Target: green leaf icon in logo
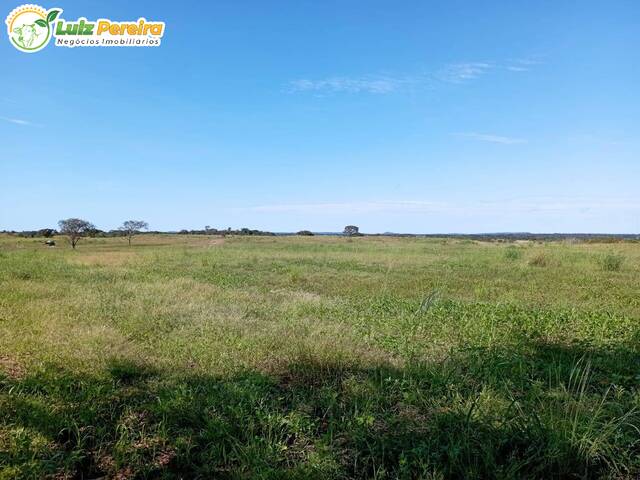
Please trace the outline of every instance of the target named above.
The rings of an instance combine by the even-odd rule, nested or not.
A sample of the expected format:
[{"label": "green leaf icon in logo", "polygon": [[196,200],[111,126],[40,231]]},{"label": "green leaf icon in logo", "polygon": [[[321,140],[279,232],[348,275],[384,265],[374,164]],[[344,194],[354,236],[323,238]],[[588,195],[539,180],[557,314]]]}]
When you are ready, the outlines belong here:
[{"label": "green leaf icon in logo", "polygon": [[39,19],[35,21],[35,25],[36,24],[41,27],[46,28],[47,28],[47,23],[46,21],[42,19]]},{"label": "green leaf icon in logo", "polygon": [[60,10],[51,10],[47,15],[47,23],[50,23],[54,21],[57,17],[60,12]]}]

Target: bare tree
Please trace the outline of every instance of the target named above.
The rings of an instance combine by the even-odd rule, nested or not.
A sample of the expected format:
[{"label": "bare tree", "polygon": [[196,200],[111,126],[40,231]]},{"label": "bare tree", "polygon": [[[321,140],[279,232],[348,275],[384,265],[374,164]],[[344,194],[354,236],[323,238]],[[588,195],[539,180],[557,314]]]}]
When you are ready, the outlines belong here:
[{"label": "bare tree", "polygon": [[85,220],[76,218],[68,218],[70,219],[60,220],[58,223],[60,229],[60,233],[68,236],[72,247],[74,250],[80,238],[86,235],[90,230],[95,230],[95,226],[91,223]]},{"label": "bare tree", "polygon": [[139,231],[144,229],[148,229],[148,225],[147,222],[139,220],[129,220],[123,223],[123,225],[118,229],[123,232],[126,237],[127,237],[129,245],[131,245],[131,241],[133,236],[139,232]]},{"label": "bare tree", "polygon": [[347,236],[354,236],[359,235],[359,227],[358,227],[354,225],[348,225],[346,226],[345,226],[343,234]]}]

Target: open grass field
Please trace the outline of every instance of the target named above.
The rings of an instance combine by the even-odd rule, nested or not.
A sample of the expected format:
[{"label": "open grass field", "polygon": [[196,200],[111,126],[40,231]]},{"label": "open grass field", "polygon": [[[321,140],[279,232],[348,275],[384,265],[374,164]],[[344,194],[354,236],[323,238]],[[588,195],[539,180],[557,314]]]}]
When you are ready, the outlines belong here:
[{"label": "open grass field", "polygon": [[83,239],[74,252],[60,237],[56,248],[44,248],[42,240],[0,236],[0,479],[29,478],[339,479],[558,478],[639,478],[640,462],[640,243],[597,244],[579,243],[484,243],[456,240],[398,238],[145,236],[136,237],[131,248],[124,239]]}]

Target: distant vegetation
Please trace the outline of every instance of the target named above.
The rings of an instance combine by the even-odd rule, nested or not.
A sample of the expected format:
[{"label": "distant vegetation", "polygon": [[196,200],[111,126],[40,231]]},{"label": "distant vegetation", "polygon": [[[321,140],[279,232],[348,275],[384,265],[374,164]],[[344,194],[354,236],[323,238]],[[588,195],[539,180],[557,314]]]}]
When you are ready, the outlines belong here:
[{"label": "distant vegetation", "polygon": [[209,228],[204,230],[188,230],[184,229],[177,232],[167,232],[170,233],[177,233],[185,235],[221,235],[225,236],[228,235],[251,236],[272,236],[276,234],[269,232],[263,231],[255,229],[243,228],[239,229],[235,229],[228,228],[223,230],[219,230],[215,228]]},{"label": "distant vegetation", "polygon": [[358,227],[354,225],[348,225],[344,227],[343,234],[346,236],[358,236],[362,235],[359,231],[359,227]]},{"label": "distant vegetation", "polygon": [[77,218],[68,218],[70,219],[60,220],[58,223],[61,235],[67,236],[71,245],[74,249],[81,238],[88,235],[96,230],[94,225],[85,220]]},{"label": "distant vegetation", "polygon": [[[148,225],[146,222],[138,220],[128,220],[119,228],[106,231],[95,227],[89,221],[87,226],[74,234],[76,241],[83,237],[96,238],[101,238],[124,237],[128,239],[130,244],[133,236],[149,234],[153,235],[162,234],[199,235],[220,235],[224,236],[229,235],[243,236],[247,235],[262,236],[271,236],[275,233],[248,228],[234,229],[229,228],[220,230],[215,228],[207,227],[201,230],[196,229],[190,230],[185,229],[178,231],[166,231],[148,230]],[[15,231],[0,231],[0,234],[3,234],[26,238],[35,238],[39,237],[50,238],[56,235],[67,235],[70,231],[61,227],[60,230],[46,228],[37,230]],[[70,220],[81,220],[79,219],[67,219]]]},{"label": "distant vegetation", "polygon": [[134,235],[139,234],[143,230],[148,230],[148,226],[147,222],[140,220],[126,220],[123,224],[119,229],[128,240],[129,245],[131,245],[131,241]]},{"label": "distant vegetation", "polygon": [[[511,242],[520,240],[535,241],[554,241],[565,240],[580,243],[615,243],[627,241],[640,241],[640,234],[549,234],[515,233],[465,234],[404,234],[389,232],[382,234],[362,234],[357,226],[349,226],[357,228],[357,232],[351,229],[347,232],[323,232],[322,235],[351,235],[355,234],[359,236],[380,236],[406,238],[445,238],[467,240],[502,242]],[[146,232],[139,232],[146,234],[178,234],[201,235],[276,235],[272,232],[246,228],[236,229],[217,229],[208,226],[202,229],[184,229],[177,231],[166,231],[150,230]],[[28,238],[52,236],[58,233],[55,229],[45,228],[38,230],[15,231],[11,230],[0,230],[0,233]],[[89,232],[89,236],[102,238],[124,236],[122,230],[118,229],[105,231],[97,228]],[[277,235],[303,235],[308,232],[319,235],[308,230],[292,233],[278,233]]]}]

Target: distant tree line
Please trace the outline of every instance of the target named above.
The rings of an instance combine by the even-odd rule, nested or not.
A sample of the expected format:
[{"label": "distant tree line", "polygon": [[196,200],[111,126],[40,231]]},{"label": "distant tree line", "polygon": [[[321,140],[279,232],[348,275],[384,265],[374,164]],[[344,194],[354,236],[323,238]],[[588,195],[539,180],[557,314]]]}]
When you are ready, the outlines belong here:
[{"label": "distant tree line", "polygon": [[[140,220],[126,220],[119,228],[106,231],[95,227],[91,222],[77,218],[68,218],[58,222],[58,230],[50,228],[45,228],[37,230],[15,231],[0,231],[2,233],[27,238],[45,238],[50,239],[57,235],[63,235],[67,237],[71,246],[75,249],[79,241],[85,237],[93,238],[126,237],[130,246],[134,236],[142,233],[154,234],[212,235],[274,236],[274,233],[249,228],[233,229],[229,228],[221,230],[207,226],[202,230],[195,229],[189,230],[185,229],[175,232],[149,231],[147,222]],[[54,241],[47,241],[46,245],[55,245]]]},{"label": "distant tree line", "polygon": [[168,233],[176,233],[184,235],[220,235],[224,236],[229,235],[262,236],[275,236],[275,233],[271,232],[254,229],[245,228],[237,229],[233,229],[229,228],[221,230],[207,226],[203,229],[194,229],[190,230],[184,229],[177,232],[165,232]]},{"label": "distant tree line", "polygon": [[[243,228],[239,229],[219,229],[211,228],[207,230],[203,229],[185,229],[177,231],[161,231],[159,230],[135,231],[142,228],[137,229],[129,223],[128,227],[109,230],[102,230],[93,226],[87,228],[84,232],[84,236],[92,238],[128,237],[130,233],[143,234],[172,234],[195,235],[252,235],[275,236],[275,233],[256,229]],[[0,230],[0,233],[10,235],[26,238],[50,238],[57,235],[64,235],[62,231],[50,228],[44,228],[37,230],[25,230],[21,231],[9,230]],[[299,233],[299,235],[312,235],[314,234],[306,230]]]},{"label": "distant tree line", "polygon": [[[74,248],[80,238],[85,237],[95,238],[126,237],[130,245],[133,237],[138,234],[171,234],[194,235],[276,236],[271,232],[247,228],[235,229],[218,229],[207,226],[202,229],[185,229],[178,231],[166,231],[148,230],[148,224],[140,220],[126,220],[120,228],[106,231],[97,228],[89,222],[79,219],[67,219],[59,222],[59,230],[51,228],[44,228],[36,230],[12,231],[2,230],[0,233],[26,238],[51,238],[57,235],[67,235]],[[614,234],[562,233],[540,234],[524,232],[476,234],[404,234],[389,232],[381,234],[365,234],[370,236],[414,237],[423,238],[447,238],[499,242],[506,242],[518,240],[543,241],[566,240],[574,240],[586,242],[611,243],[633,240],[640,240],[640,234]],[[364,236],[356,225],[349,225],[344,228],[342,235],[347,236]],[[292,234],[300,236],[311,236],[315,235],[311,230],[302,230]],[[285,233],[277,235],[291,235]]]},{"label": "distant tree line", "polygon": [[[0,231],[0,233],[25,238],[51,238],[57,235],[62,235],[64,234],[56,229],[46,228],[45,229],[20,231],[6,230]],[[86,237],[95,238],[126,237],[125,233],[119,229],[106,230],[102,230],[98,228],[93,228],[86,231]],[[137,232],[140,234],[149,234],[176,233],[174,232],[149,231],[145,232]]]}]

